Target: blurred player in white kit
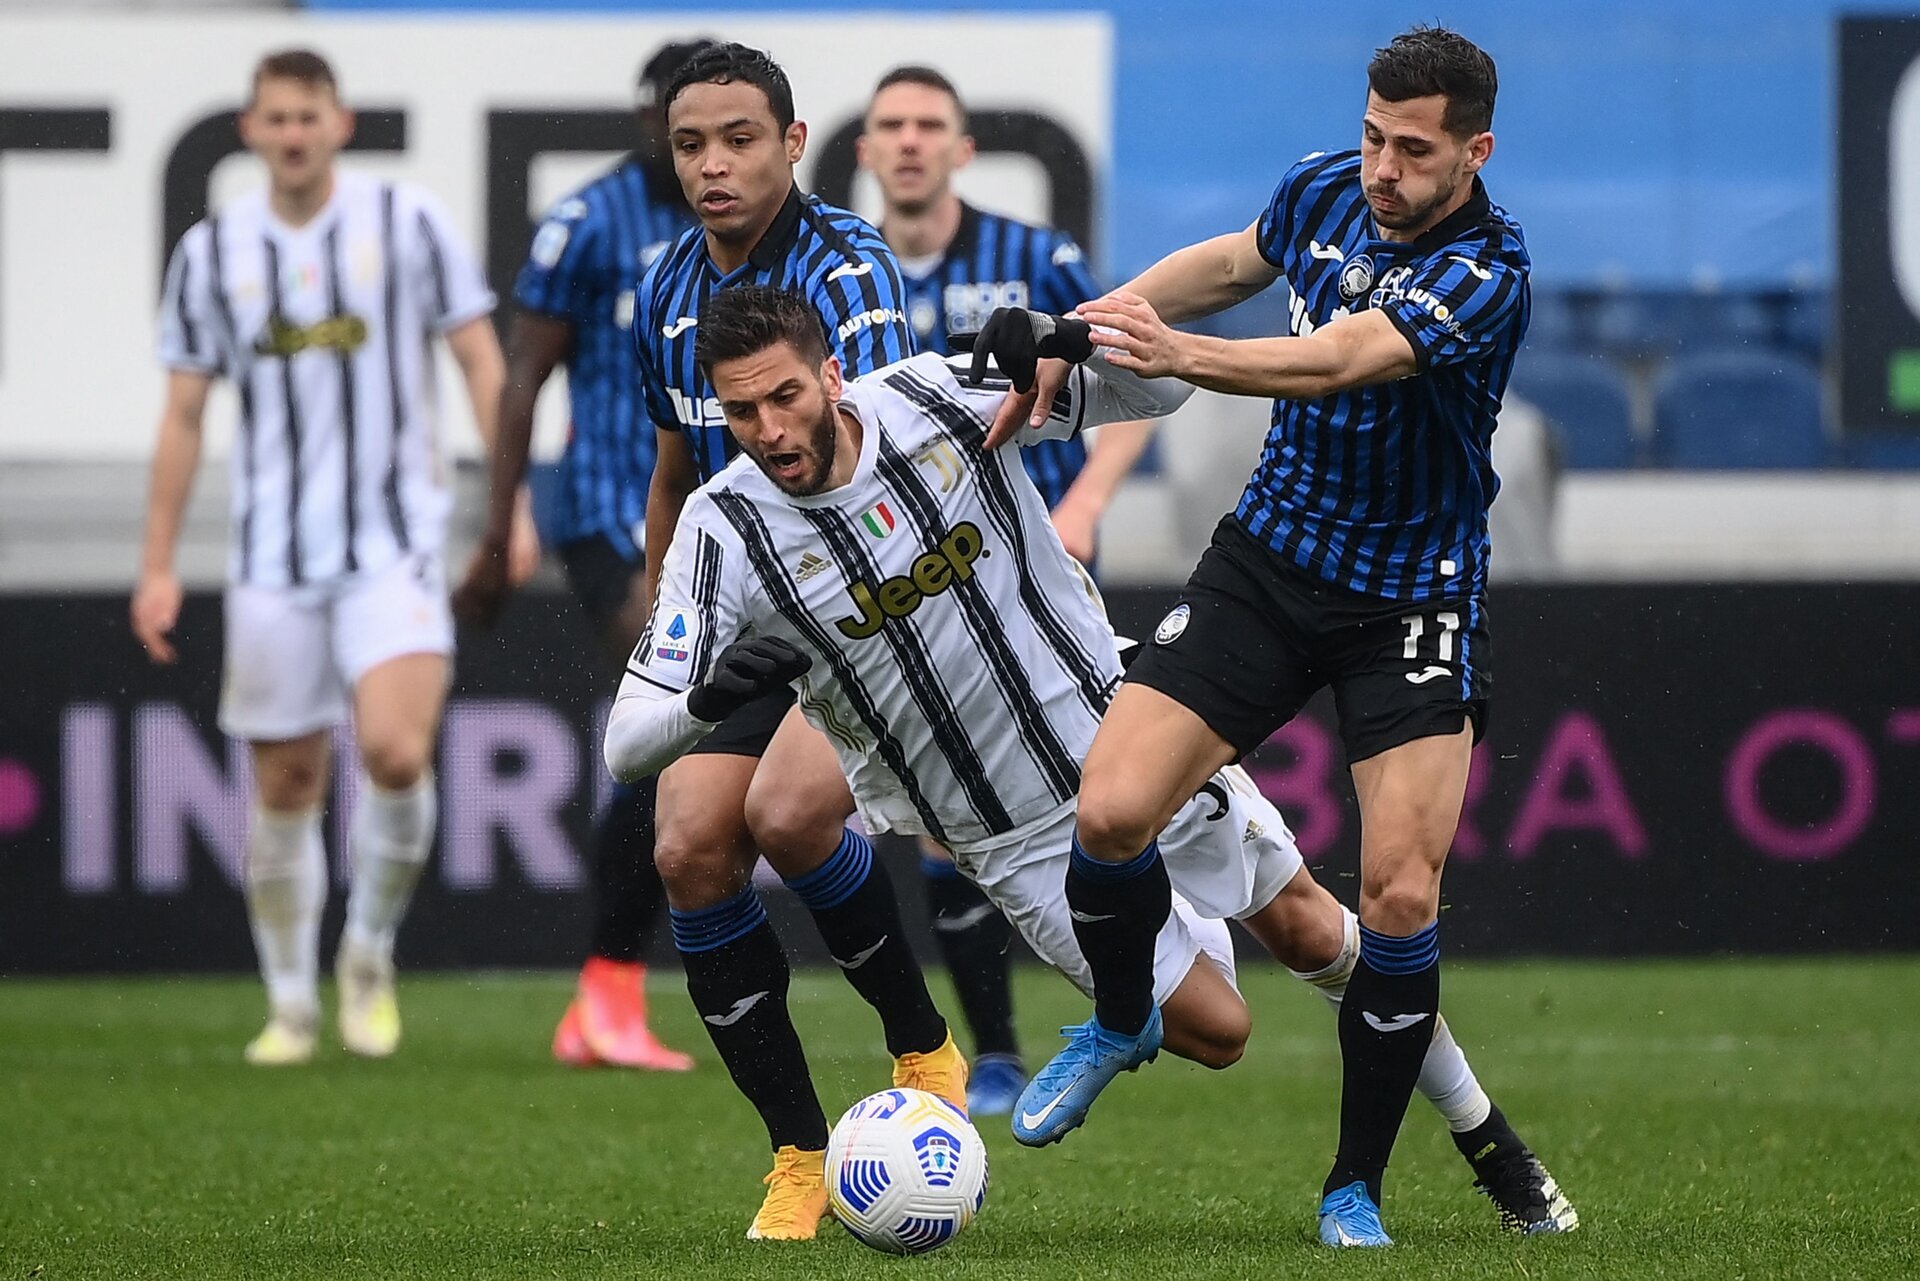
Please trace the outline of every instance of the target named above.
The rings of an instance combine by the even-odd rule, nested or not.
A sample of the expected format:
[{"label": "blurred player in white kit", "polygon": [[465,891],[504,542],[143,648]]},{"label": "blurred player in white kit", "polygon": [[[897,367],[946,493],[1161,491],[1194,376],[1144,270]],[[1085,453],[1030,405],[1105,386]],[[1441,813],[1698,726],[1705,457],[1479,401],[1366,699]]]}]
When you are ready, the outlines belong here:
[{"label": "blurred player in white kit", "polygon": [[[496,299],[438,201],[417,188],[339,170],[334,161],[355,127],[329,64],[316,53],[295,49],[267,55],[256,67],[240,136],[267,167],[269,184],[192,227],[172,254],[161,307],[159,353],[169,377],[156,448],[141,574],[131,603],[132,628],[155,662],[168,664],[183,594],[173,557],[200,452],[205,404],[216,376],[234,380],[240,414],[232,456],[232,542],[226,596],[221,729],[250,743],[255,792],[247,849],[246,900],[271,1017],[245,1053],[254,1065],[294,1065],[312,1058],[318,1025],[318,933],[328,880],[321,831],[331,729],[351,715],[364,783],[351,831],[352,881],[337,959],[340,1034],[348,1051],[375,1058],[393,1053],[401,1033],[393,983],[393,941],[431,847],[437,812],[432,764],[454,642],[440,555],[452,499],[435,416],[434,337],[443,336],[460,369],[483,437],[492,438],[505,368],[489,318]],[[527,520],[515,537],[514,573],[523,579],[537,565],[538,545]]]}]

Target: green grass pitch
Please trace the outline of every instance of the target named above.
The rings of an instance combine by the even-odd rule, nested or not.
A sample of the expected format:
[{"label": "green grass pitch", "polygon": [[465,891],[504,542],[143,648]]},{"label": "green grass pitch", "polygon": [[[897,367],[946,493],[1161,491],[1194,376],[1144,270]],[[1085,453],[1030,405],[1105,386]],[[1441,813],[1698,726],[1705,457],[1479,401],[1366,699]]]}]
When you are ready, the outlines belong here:
[{"label": "green grass pitch", "polygon": [[[1217,1075],[1166,1059],[1115,1085],[1083,1129],[1052,1150],[1021,1150],[999,1120],[983,1124],[993,1163],[992,1193],[980,1221],[947,1250],[913,1261],[873,1255],[829,1223],[813,1244],[750,1243],[742,1239],[769,1163],[757,1122],[728,1084],[672,975],[655,983],[656,1020],[675,1043],[702,1054],[701,1069],[683,1079],[563,1070],[547,1060],[546,1040],[568,990],[565,977],[408,976],[402,986],[407,1038],[396,1060],[362,1064],[330,1045],[310,1069],[254,1071],[238,1059],[260,1008],[255,986],[242,980],[0,982],[0,1278],[532,1278],[1189,1277],[1809,1278],[1914,1276],[1920,1262],[1920,958],[1788,962],[1451,964],[1448,1014],[1483,1078],[1577,1203],[1584,1225],[1572,1238],[1523,1242],[1500,1234],[1433,1112],[1416,1099],[1388,1183],[1386,1222],[1402,1244],[1390,1251],[1336,1255],[1313,1244],[1315,1196],[1333,1145],[1338,1061],[1330,1017],[1315,997],[1270,968],[1243,975],[1258,1027],[1246,1061]],[[873,1018],[835,975],[797,977],[793,1002],[830,1115],[888,1080]],[[1050,1053],[1056,1023],[1085,1016],[1074,992],[1032,969],[1020,976],[1020,1013],[1031,1056]]]}]

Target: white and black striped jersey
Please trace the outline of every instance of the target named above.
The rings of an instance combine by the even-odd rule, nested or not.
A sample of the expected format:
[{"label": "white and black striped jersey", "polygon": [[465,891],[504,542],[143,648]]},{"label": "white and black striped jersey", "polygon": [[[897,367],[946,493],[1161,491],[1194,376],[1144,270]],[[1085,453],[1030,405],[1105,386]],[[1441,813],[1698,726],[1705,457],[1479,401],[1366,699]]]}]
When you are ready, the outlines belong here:
[{"label": "white and black striped jersey", "polygon": [[[609,725],[608,763],[621,775],[661,768],[675,754],[656,727],[689,723],[683,697],[730,642],[750,633],[780,635],[813,658],[812,669],[796,683],[805,715],[833,741],[869,829],[926,833],[958,848],[983,848],[1068,804],[1077,793],[1081,763],[1120,674],[1114,639],[1092,583],[1059,543],[1045,503],[1012,447],[984,451],[986,430],[1008,390],[1003,380],[969,388],[957,376],[965,361],[924,353],[849,382],[842,402],[862,423],[860,456],[849,484],[817,495],[789,497],[742,454],[687,502],[668,553],[654,613],[633,656]],[[1097,359],[1077,368],[1044,430],[1023,430],[1024,443],[1060,438],[1096,423],[1165,415],[1186,398],[1184,383],[1142,381]]]},{"label": "white and black striped jersey", "polygon": [[192,227],[177,247],[169,264],[160,319],[159,358],[170,369],[228,375],[236,384],[241,415],[232,456],[232,580],[266,586],[300,585],[379,568],[410,552],[438,552],[452,498],[439,438],[432,337],[490,313],[495,301],[480,268],[437,202],[417,188],[341,171],[326,209],[301,228],[289,228],[272,214],[264,189]]}]

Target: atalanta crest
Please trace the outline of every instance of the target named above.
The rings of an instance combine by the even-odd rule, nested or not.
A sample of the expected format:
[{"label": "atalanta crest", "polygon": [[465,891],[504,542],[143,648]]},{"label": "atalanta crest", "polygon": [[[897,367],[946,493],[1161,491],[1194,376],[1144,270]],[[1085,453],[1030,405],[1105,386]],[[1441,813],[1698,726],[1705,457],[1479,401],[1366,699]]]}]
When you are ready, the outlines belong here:
[{"label": "atalanta crest", "polygon": [[1363,254],[1347,260],[1341,270],[1339,278],[1339,292],[1344,302],[1351,303],[1368,292],[1374,282],[1375,268],[1370,256]]}]

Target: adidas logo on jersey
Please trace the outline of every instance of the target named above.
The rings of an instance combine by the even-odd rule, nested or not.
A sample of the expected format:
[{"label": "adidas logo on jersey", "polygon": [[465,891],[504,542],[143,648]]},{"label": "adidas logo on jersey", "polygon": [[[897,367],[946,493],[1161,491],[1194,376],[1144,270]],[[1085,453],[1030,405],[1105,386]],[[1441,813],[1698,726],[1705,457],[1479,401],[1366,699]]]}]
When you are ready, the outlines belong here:
[{"label": "adidas logo on jersey", "polygon": [[830,568],[829,562],[811,552],[802,555],[795,574],[796,583],[804,583]]},{"label": "adidas logo on jersey", "polygon": [[877,584],[856,578],[847,589],[858,611],[854,616],[837,620],[836,626],[842,634],[855,641],[876,635],[888,620],[907,617],[916,611],[927,597],[943,594],[955,584],[972,580],[974,562],[989,555],[980,528],[971,522],[962,522],[954,527],[935,549],[916,558],[908,574],[891,577]]}]

